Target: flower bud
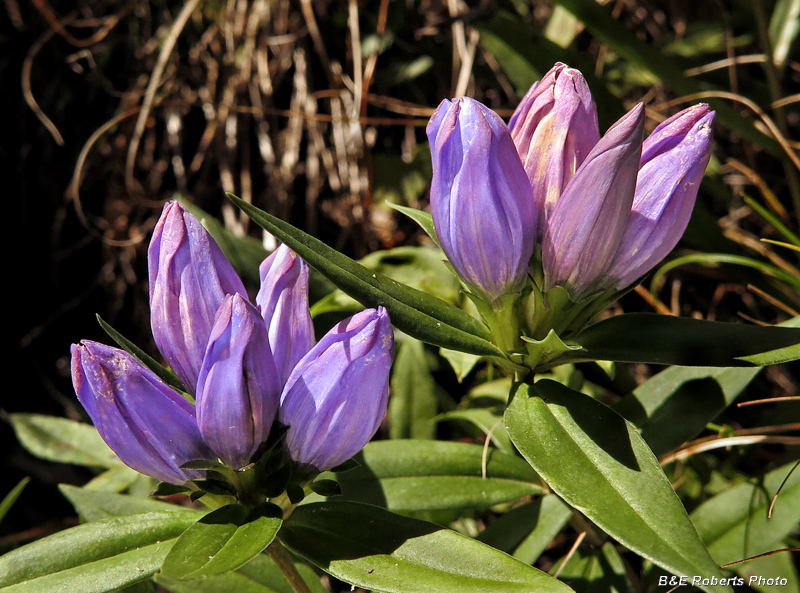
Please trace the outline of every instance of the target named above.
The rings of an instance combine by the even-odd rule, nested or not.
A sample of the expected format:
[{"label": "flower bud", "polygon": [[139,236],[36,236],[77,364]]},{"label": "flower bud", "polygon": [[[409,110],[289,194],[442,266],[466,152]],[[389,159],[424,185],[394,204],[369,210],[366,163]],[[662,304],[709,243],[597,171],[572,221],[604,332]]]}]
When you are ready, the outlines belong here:
[{"label": "flower bud", "polygon": [[543,265],[545,272],[547,290],[555,286],[564,286],[574,302],[585,300],[611,287],[603,284],[606,271],[618,248],[630,216],[641,153],[644,118],[644,105],[639,104],[610,128],[589,154],[568,185],[558,201],[549,220],[543,242]]},{"label": "flower bud", "polygon": [[688,225],[699,187],[711,154],[712,142],[712,126],[715,113],[704,103],[684,110],[662,123],[643,143],[641,161],[633,203],[631,216],[617,252],[607,273],[616,288],[620,290],[632,284],[658,263],[674,248]]},{"label": "flower bud", "polygon": [[284,385],[294,367],[305,354],[313,347],[315,340],[314,329],[309,310],[308,297],[309,270],[306,263],[285,245],[281,245],[260,265],[261,286],[255,300],[268,330],[269,342],[274,358],[280,384]]},{"label": "flower bud", "polygon": [[237,469],[247,465],[261,444],[266,440],[277,411],[282,385],[278,377],[269,344],[267,330],[257,309],[238,293],[225,297],[211,332],[197,383],[197,422],[204,439],[220,458],[230,467]]},{"label": "flower bud", "polygon": [[428,125],[427,132],[432,150],[433,176],[431,191],[431,211],[440,243],[455,271],[482,298],[491,303],[504,294],[518,292],[524,284],[536,234],[536,212],[530,185],[507,127],[495,113],[478,102],[468,98],[442,102]]},{"label": "flower bud", "polygon": [[199,472],[181,470],[180,465],[193,460],[216,458],[203,439],[197,426],[194,407],[180,395],[160,381],[156,375],[132,356],[122,350],[91,341],[71,346],[72,359],[71,368],[73,385],[78,398],[106,443],[112,448],[124,463],[135,470],[163,481],[178,484],[198,476]]},{"label": "flower bud", "polygon": [[190,391],[194,392],[198,375],[216,313],[226,295],[236,293],[247,295],[244,286],[216,243],[195,217],[186,211],[179,202],[168,202],[154,230],[148,253],[151,324],[155,343],[169,365]]},{"label": "flower bud", "polygon": [[567,185],[599,139],[599,132],[596,107],[585,79],[579,71],[558,62],[545,76],[542,80],[534,84],[520,103],[510,121],[509,128],[532,187],[537,209],[538,236],[543,237],[545,223]]},{"label": "flower bud", "polygon": [[375,434],[385,413],[388,399],[389,375],[394,349],[392,328],[386,309],[380,307],[363,311],[339,323],[315,345],[294,369],[281,396],[280,421],[289,428],[285,436],[286,449],[293,460],[313,471],[324,471],[342,463],[359,451]]}]

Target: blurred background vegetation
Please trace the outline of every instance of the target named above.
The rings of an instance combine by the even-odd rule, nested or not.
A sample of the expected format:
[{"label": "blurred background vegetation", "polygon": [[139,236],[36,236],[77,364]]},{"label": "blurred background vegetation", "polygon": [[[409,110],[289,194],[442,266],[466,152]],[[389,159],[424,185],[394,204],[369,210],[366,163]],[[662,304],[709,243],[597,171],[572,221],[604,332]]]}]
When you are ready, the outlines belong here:
[{"label": "blurred background vegetation", "polygon": [[[129,338],[155,354],[148,322],[146,246],[164,201],[180,195],[225,224],[219,236],[238,246],[236,264],[254,288],[255,263],[274,243],[224,198],[229,191],[317,236],[358,259],[376,251],[426,243],[415,224],[387,206],[387,202],[425,208],[430,177],[430,155],[423,129],[441,99],[468,94],[508,117],[530,85],[559,60],[582,70],[593,89],[603,130],[640,100],[646,102],[648,131],[681,108],[704,100],[717,110],[714,153],[690,227],[678,249],[647,285],[626,296],[617,309],[772,324],[796,315],[800,307],[800,180],[800,67],[795,49],[800,25],[800,0],[769,0],[466,0],[188,0],[184,3],[138,0],[3,0],[0,61],[6,196],[11,206],[7,262],[11,260],[13,349],[3,410],[82,418],[70,385],[68,345],[81,339],[108,340],[93,318],[96,312]],[[74,522],[72,508],[54,492],[57,482],[83,484],[91,474],[82,469],[45,462],[28,455],[4,425],[2,470],[12,484],[26,475],[34,479],[0,529],[2,548]],[[438,275],[439,257],[401,250],[370,256],[372,263],[445,298],[459,299],[452,277]],[[719,424],[768,433],[770,425],[800,426],[797,402],[729,409]],[[800,372],[785,365],[766,369],[738,401],[798,395]],[[432,364],[433,377],[449,394],[432,409],[447,412],[472,385],[466,363],[451,360],[451,366]],[[735,465],[744,476],[787,452],[783,446],[770,444],[721,454],[719,464]],[[659,369],[627,368],[628,388]],[[337,310],[333,295],[316,312]],[[331,291],[324,283],[316,284],[315,299]],[[466,436],[440,424],[449,439]],[[394,437],[413,434],[389,427]]]}]

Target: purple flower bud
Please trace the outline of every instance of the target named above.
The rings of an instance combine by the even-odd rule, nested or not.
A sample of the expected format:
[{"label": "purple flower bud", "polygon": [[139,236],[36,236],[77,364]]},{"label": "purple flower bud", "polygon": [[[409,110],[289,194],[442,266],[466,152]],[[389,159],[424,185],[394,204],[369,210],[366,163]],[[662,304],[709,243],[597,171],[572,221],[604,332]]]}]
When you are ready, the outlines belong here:
[{"label": "purple flower bud", "polygon": [[587,83],[579,71],[558,62],[545,76],[542,80],[534,84],[518,106],[509,123],[509,128],[532,187],[537,209],[538,235],[543,237],[545,225],[564,189],[600,138],[595,104]]},{"label": "purple flower bud", "polygon": [[241,281],[214,241],[196,218],[185,210],[178,202],[168,202],[156,226],[148,252],[151,325],[155,342],[166,361],[191,392],[195,389],[206,346],[217,311],[226,295],[236,293],[246,296],[246,291]]},{"label": "purple flower bud", "polygon": [[228,466],[237,469],[247,465],[261,444],[266,440],[278,408],[282,384],[279,380],[268,341],[267,329],[257,309],[238,293],[226,296],[217,315],[207,346],[197,385],[197,423],[206,442]]},{"label": "purple flower bud", "polygon": [[711,154],[714,113],[703,103],[684,110],[662,123],[644,142],[631,216],[617,252],[607,274],[617,289],[622,289],[632,284],[659,262],[674,248],[688,225],[699,187]]},{"label": "purple flower bud", "polygon": [[281,245],[260,266],[261,287],[256,297],[256,303],[267,326],[269,337],[269,343],[273,353],[280,383],[284,385],[294,367],[313,346],[315,342],[314,329],[309,310],[308,295],[309,270],[306,263],[285,245]]},{"label": "purple flower bud", "polygon": [[431,193],[431,211],[441,245],[455,271],[480,296],[491,303],[504,294],[520,291],[524,283],[536,235],[536,212],[530,185],[507,127],[495,113],[478,102],[468,98],[443,102],[429,122],[427,132],[432,150],[433,174]]},{"label": "purple flower bud", "polygon": [[605,273],[618,248],[630,216],[641,153],[644,118],[643,104],[639,104],[609,129],[592,150],[567,186],[552,212],[543,241],[543,265],[545,272],[547,290],[555,286],[565,286],[573,302],[582,301],[611,287],[603,284]]},{"label": "purple flower bud", "polygon": [[386,410],[388,398],[389,373],[394,351],[392,327],[386,309],[380,307],[363,311],[338,324],[315,345],[294,369],[281,396],[280,422],[290,427],[285,437],[286,449],[293,460],[316,471],[323,471],[340,464],[354,455],[369,441],[378,429]]},{"label": "purple flower bud", "polygon": [[72,360],[71,366],[73,385],[79,400],[91,418],[103,439],[117,454],[123,462],[135,470],[163,481],[178,484],[198,476],[199,472],[181,470],[180,465],[193,460],[216,458],[203,439],[197,426],[194,407],[180,395],[160,381],[156,375],[133,357],[122,350],[91,341],[71,346]]}]

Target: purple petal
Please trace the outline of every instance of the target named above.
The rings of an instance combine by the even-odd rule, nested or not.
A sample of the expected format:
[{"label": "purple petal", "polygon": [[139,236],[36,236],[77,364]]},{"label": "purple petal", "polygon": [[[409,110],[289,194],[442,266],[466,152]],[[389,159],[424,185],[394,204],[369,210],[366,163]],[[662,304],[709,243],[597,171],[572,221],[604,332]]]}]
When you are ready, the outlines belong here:
[{"label": "purple petal", "polygon": [[525,96],[512,117],[509,127],[526,172],[531,183],[537,208],[538,234],[543,235],[546,223],[559,198],[579,167],[599,140],[599,132],[596,107],[587,84],[580,72],[559,63],[550,70],[541,81],[535,84]]},{"label": "purple petal", "polygon": [[306,263],[285,245],[281,245],[260,266],[261,287],[256,298],[256,303],[267,326],[270,346],[273,354],[280,384],[284,385],[294,367],[299,361],[313,346],[315,342],[314,331],[309,309],[308,295],[309,270]]},{"label": "purple petal", "polygon": [[179,466],[189,461],[215,458],[203,439],[197,427],[194,407],[179,394],[162,383],[155,374],[123,350],[85,340],[82,344],[72,346],[72,380],[77,395],[104,440],[117,454],[123,462],[135,470],[163,481],[178,484],[198,476],[199,472],[182,470]]},{"label": "purple petal", "polygon": [[211,333],[198,380],[197,401],[197,421],[205,441],[228,466],[237,469],[247,465],[261,444],[266,440],[277,411],[282,385],[278,377],[268,339],[266,327],[257,309],[239,294],[227,296],[221,306]]},{"label": "purple petal", "polygon": [[699,187],[711,154],[714,113],[704,103],[686,109],[662,123],[644,143],[631,217],[607,275],[619,290],[633,283],[656,265],[674,248],[688,225]]},{"label": "purple petal", "polygon": [[293,460],[322,472],[344,462],[360,450],[375,434],[385,413],[388,399],[389,372],[394,352],[393,334],[389,318],[383,307],[364,311],[338,324],[301,360],[291,375],[281,397],[280,422],[290,427],[285,437],[286,448]]},{"label": "purple petal", "polygon": [[177,202],[168,202],[155,229],[148,252],[151,322],[155,342],[167,362],[190,391],[194,392],[207,341],[218,309],[227,294],[237,293],[247,296],[243,284],[215,242],[195,217],[189,213]]},{"label": "purple petal", "polygon": [[580,301],[608,289],[602,282],[627,225],[632,204],[641,152],[644,117],[643,105],[639,104],[615,124],[596,145],[568,185],[552,213],[543,242],[543,262],[546,278],[546,290],[559,285],[567,289],[573,301]]},{"label": "purple petal", "polygon": [[434,170],[431,191],[431,210],[439,240],[451,264],[461,278],[483,298],[490,302],[505,294],[519,291],[524,284],[535,237],[536,215],[530,186],[507,128],[496,114],[476,101],[465,98],[450,103],[445,114],[441,114],[446,102],[442,104],[429,125]]}]

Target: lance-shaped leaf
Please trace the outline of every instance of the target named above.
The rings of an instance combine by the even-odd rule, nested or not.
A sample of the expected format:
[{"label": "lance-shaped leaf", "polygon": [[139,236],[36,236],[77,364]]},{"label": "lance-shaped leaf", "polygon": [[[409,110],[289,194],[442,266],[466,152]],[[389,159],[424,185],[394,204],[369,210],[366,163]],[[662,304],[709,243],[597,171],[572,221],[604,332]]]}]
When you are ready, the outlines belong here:
[{"label": "lance-shaped leaf", "polygon": [[[800,469],[794,467],[795,463],[789,463],[768,473],[761,483],[744,483],[729,489],[706,501],[693,511],[691,517],[714,559],[721,564],[739,560],[781,547],[780,541],[794,531],[800,520]],[[767,513],[772,497],[777,494],[770,518]]]},{"label": "lance-shaped leaf", "polygon": [[416,222],[422,229],[434,242],[438,246],[440,246],[439,240],[435,228],[432,215],[430,213],[417,209],[392,203],[393,202],[385,202],[389,207],[402,213]]},{"label": "lance-shaped leaf", "polygon": [[227,573],[240,568],[260,553],[272,542],[282,523],[280,508],[270,503],[265,503],[251,510],[239,504],[229,504],[204,516],[181,535],[164,561],[161,574],[168,579],[187,580],[211,577]]},{"label": "lance-shaped leaf", "polygon": [[[627,547],[677,575],[724,576],[706,549],[653,454],[634,427],[608,408],[590,397],[547,379],[532,386],[523,384],[517,388],[505,417],[507,431],[516,446],[531,465],[559,496]],[[704,590],[711,592],[731,591],[730,587],[704,586]]]},{"label": "lance-shaped leaf", "polygon": [[389,593],[428,593],[432,591],[458,591],[462,593],[528,593],[567,592],[572,590],[554,578],[499,551],[455,532],[427,522],[400,516],[374,506],[342,501],[337,503],[317,503],[300,506],[286,522],[280,534],[281,541],[293,552],[341,580],[370,590]]},{"label": "lance-shaped leaf", "polygon": [[21,547],[0,557],[0,585],[6,593],[40,593],[44,591],[80,591],[84,593],[98,593],[116,590],[146,579],[160,569],[163,560],[178,535],[197,520],[198,512],[184,510],[176,512],[151,512],[89,523],[68,529]]},{"label": "lance-shaped leaf", "polygon": [[487,452],[484,478],[482,472],[483,467],[483,446],[463,443],[421,440],[375,441],[367,445],[357,458],[360,467],[337,475],[345,499],[382,506],[397,511],[443,510],[454,509],[484,509],[499,503],[512,501],[524,496],[542,493],[538,477],[524,461],[515,456],[493,449]]},{"label": "lance-shaped leaf", "polygon": [[52,461],[93,467],[112,468],[121,467],[122,463],[115,453],[106,445],[96,428],[89,424],[67,419],[35,414],[11,414],[9,418],[17,438],[26,450],[38,457]]},{"label": "lance-shaped leaf", "polygon": [[525,505],[514,508],[489,525],[478,537],[480,541],[511,554],[516,558],[528,564],[533,564],[559,533],[573,514],[573,510],[554,494],[548,494]]},{"label": "lance-shaped leaf", "polygon": [[614,409],[641,430],[642,436],[657,456],[661,456],[697,435],[733,401],[762,369],[758,367],[744,368],[701,367],[670,367],[650,379],[614,405]]},{"label": "lance-shaped leaf", "polygon": [[70,502],[84,521],[97,521],[117,517],[152,512],[179,512],[188,510],[184,507],[164,502],[156,498],[127,495],[104,491],[92,490],[61,484],[58,489]]},{"label": "lance-shaped leaf", "polygon": [[[720,366],[724,367],[753,366],[752,362],[740,359],[779,349],[790,349],[799,357],[800,329],[789,327],[761,326],[718,322],[645,313],[633,313],[607,318],[586,328],[574,341],[586,350],[566,355],[559,359],[558,363],[592,360],[610,360],[622,362],[644,363],[685,366]],[[785,362],[794,358],[783,356],[780,361]]]},{"label": "lance-shaped leaf", "polygon": [[[240,593],[295,593],[276,563],[267,554],[260,554],[251,561],[237,571],[214,577],[188,581],[181,581],[169,579],[160,574],[156,575],[156,581],[167,588],[170,593],[219,593],[223,592]],[[312,568],[306,564],[295,562],[295,566],[308,587],[310,593],[328,593],[328,589],[322,584],[319,578]]]},{"label": "lance-shaped leaf", "polygon": [[366,268],[315,238],[285,222],[264,212],[229,193],[229,198],[258,224],[290,247],[312,267],[324,275],[345,292],[366,306],[373,307],[384,306],[397,327],[412,336],[431,344],[481,355],[502,356],[501,351],[489,341],[490,337],[488,329],[479,321],[462,310],[428,294],[388,279]]}]

